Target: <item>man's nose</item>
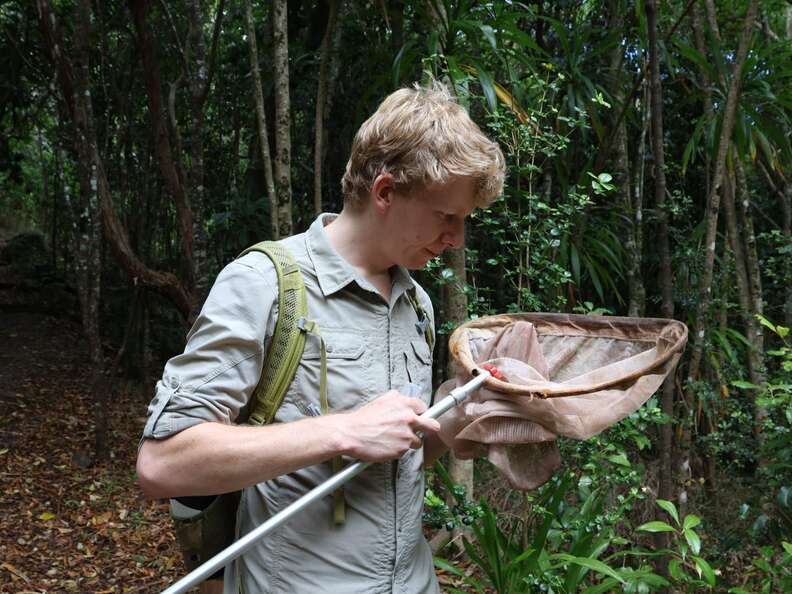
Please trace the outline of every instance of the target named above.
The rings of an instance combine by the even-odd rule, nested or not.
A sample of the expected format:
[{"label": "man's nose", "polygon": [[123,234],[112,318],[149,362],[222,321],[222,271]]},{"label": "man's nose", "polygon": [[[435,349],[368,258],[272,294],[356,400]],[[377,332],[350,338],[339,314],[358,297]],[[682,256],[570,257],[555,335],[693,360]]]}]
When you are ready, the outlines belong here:
[{"label": "man's nose", "polygon": [[464,220],[460,219],[459,221],[454,221],[446,231],[443,237],[444,244],[453,249],[459,249],[464,244]]}]

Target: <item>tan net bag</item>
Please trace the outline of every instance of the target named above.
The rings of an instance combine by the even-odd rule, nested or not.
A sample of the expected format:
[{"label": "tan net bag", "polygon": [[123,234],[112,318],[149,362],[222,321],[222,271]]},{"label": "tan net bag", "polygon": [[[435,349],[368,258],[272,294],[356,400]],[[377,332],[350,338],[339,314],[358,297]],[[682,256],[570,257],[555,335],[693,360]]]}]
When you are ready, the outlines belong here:
[{"label": "tan net bag", "polygon": [[443,397],[452,389],[470,379],[473,370],[487,363],[495,365],[503,375],[502,379],[488,378],[485,387],[442,417],[441,439],[462,459],[485,455],[509,481],[514,488],[525,490],[536,488],[549,479],[562,462],[555,439],[560,436],[582,440],[591,437],[636,411],[661,385],[666,376],[673,370],[686,344],[688,327],[676,320],[535,313],[480,317],[461,326],[451,335],[449,347],[457,368],[457,377],[440,386],[436,399]]}]

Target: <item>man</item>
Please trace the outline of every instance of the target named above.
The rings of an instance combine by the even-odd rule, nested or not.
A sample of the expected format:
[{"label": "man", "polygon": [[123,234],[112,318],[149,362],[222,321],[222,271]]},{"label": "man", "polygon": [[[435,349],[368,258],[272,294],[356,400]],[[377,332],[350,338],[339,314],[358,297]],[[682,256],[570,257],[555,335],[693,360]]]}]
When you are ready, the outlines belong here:
[{"label": "man", "polygon": [[[327,354],[328,414],[322,414],[319,395],[320,339],[309,334],[300,364],[272,425],[254,427],[233,424],[257,384],[277,316],[277,280],[273,265],[265,255],[253,251],[230,264],[220,274],[188,338],[184,353],[169,360],[151,406],[137,465],[140,484],[149,497],[198,496],[244,489],[237,522],[244,534],[333,474],[330,460],[339,455],[378,463],[344,486],[345,522],[334,523],[332,497],[327,497],[271,535],[226,571],[224,592],[315,594],[319,592],[412,594],[438,591],[430,550],[422,536],[423,462],[441,453],[438,421],[421,419],[431,395],[431,348],[423,329],[434,322],[430,298],[408,275],[447,249],[462,245],[465,218],[477,207],[488,204],[500,193],[504,174],[504,157],[496,144],[486,138],[441,84],[429,88],[402,89],[389,96],[357,132],[342,183],[345,201],[341,215],[321,215],[306,232],[283,240],[301,267],[307,291],[309,317],[318,323]],[[397,391],[409,382],[421,387],[421,398],[408,398]]]}]

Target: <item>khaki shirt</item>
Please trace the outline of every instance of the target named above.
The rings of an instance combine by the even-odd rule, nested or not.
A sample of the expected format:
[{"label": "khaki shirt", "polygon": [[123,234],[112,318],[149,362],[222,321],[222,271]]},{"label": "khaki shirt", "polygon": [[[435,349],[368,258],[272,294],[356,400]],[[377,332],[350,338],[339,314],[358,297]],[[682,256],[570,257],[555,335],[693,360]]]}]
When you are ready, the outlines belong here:
[{"label": "khaki shirt", "polygon": [[[310,594],[329,593],[437,593],[438,589],[430,550],[420,530],[423,498],[423,450],[411,450],[398,461],[373,465],[345,486],[346,523],[334,525],[332,495],[324,498],[269,536],[226,571],[224,592]],[[322,228],[334,215],[321,215],[306,232],[284,240],[302,269],[307,293],[309,317],[318,323],[327,349],[329,408],[334,412],[354,410],[390,389],[397,389],[410,382],[421,386],[423,400],[430,401],[432,356],[417,314],[406,295],[412,290],[434,324],[430,298],[402,268],[395,269],[390,304],[332,248]],[[274,267],[265,255],[253,252],[229,264],[219,275],[196,322],[189,333],[184,353],[169,360],[150,407],[143,438],[162,439],[204,421],[233,423],[256,387],[277,317],[277,281]],[[333,474],[330,461],[244,489],[238,516],[240,534],[247,533]],[[320,346],[317,336],[308,335],[302,361],[274,421],[288,422],[320,414],[319,388]]]}]

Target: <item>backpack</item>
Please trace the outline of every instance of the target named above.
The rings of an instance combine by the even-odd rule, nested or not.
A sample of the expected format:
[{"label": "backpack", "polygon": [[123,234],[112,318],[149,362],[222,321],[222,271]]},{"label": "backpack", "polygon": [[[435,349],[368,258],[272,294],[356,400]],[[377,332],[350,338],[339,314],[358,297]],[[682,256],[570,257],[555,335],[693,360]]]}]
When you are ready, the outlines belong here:
[{"label": "backpack", "polygon": [[[237,422],[264,425],[272,421],[293,378],[303,353],[307,333],[319,336],[321,347],[320,397],[324,415],[327,411],[326,351],[317,324],[307,319],[307,298],[301,270],[289,250],[281,243],[265,241],[245,249],[238,257],[253,251],[261,252],[270,258],[276,271],[278,284],[278,317],[259,381],[246,407],[241,412]],[[174,522],[174,529],[188,569],[193,570],[232,544],[236,537],[236,517],[241,490],[216,496],[182,497],[171,499],[171,516]],[[334,471],[340,468],[340,459],[334,461]],[[222,569],[209,578],[218,579],[222,574]],[[344,500],[336,493],[336,502]]]},{"label": "backpack", "polygon": [[[326,347],[317,323],[307,319],[307,296],[301,270],[287,247],[278,242],[264,241],[247,248],[238,257],[253,251],[261,252],[269,257],[276,270],[278,285],[278,318],[264,363],[261,376],[248,404],[236,422],[264,425],[272,421],[295,374],[303,353],[307,333],[317,336],[320,342],[320,376],[319,385],[321,413],[328,414]],[[192,571],[232,544],[236,538],[236,515],[242,491],[213,496],[183,497],[171,499],[171,516],[174,522],[174,529],[188,570]],[[434,338],[427,312],[420,304],[414,289],[406,295],[419,320],[418,328],[432,349]],[[334,520],[337,525],[345,522],[345,503],[342,487],[334,492]],[[332,459],[333,474],[343,469],[341,455]],[[220,579],[222,569],[208,579]]]}]

